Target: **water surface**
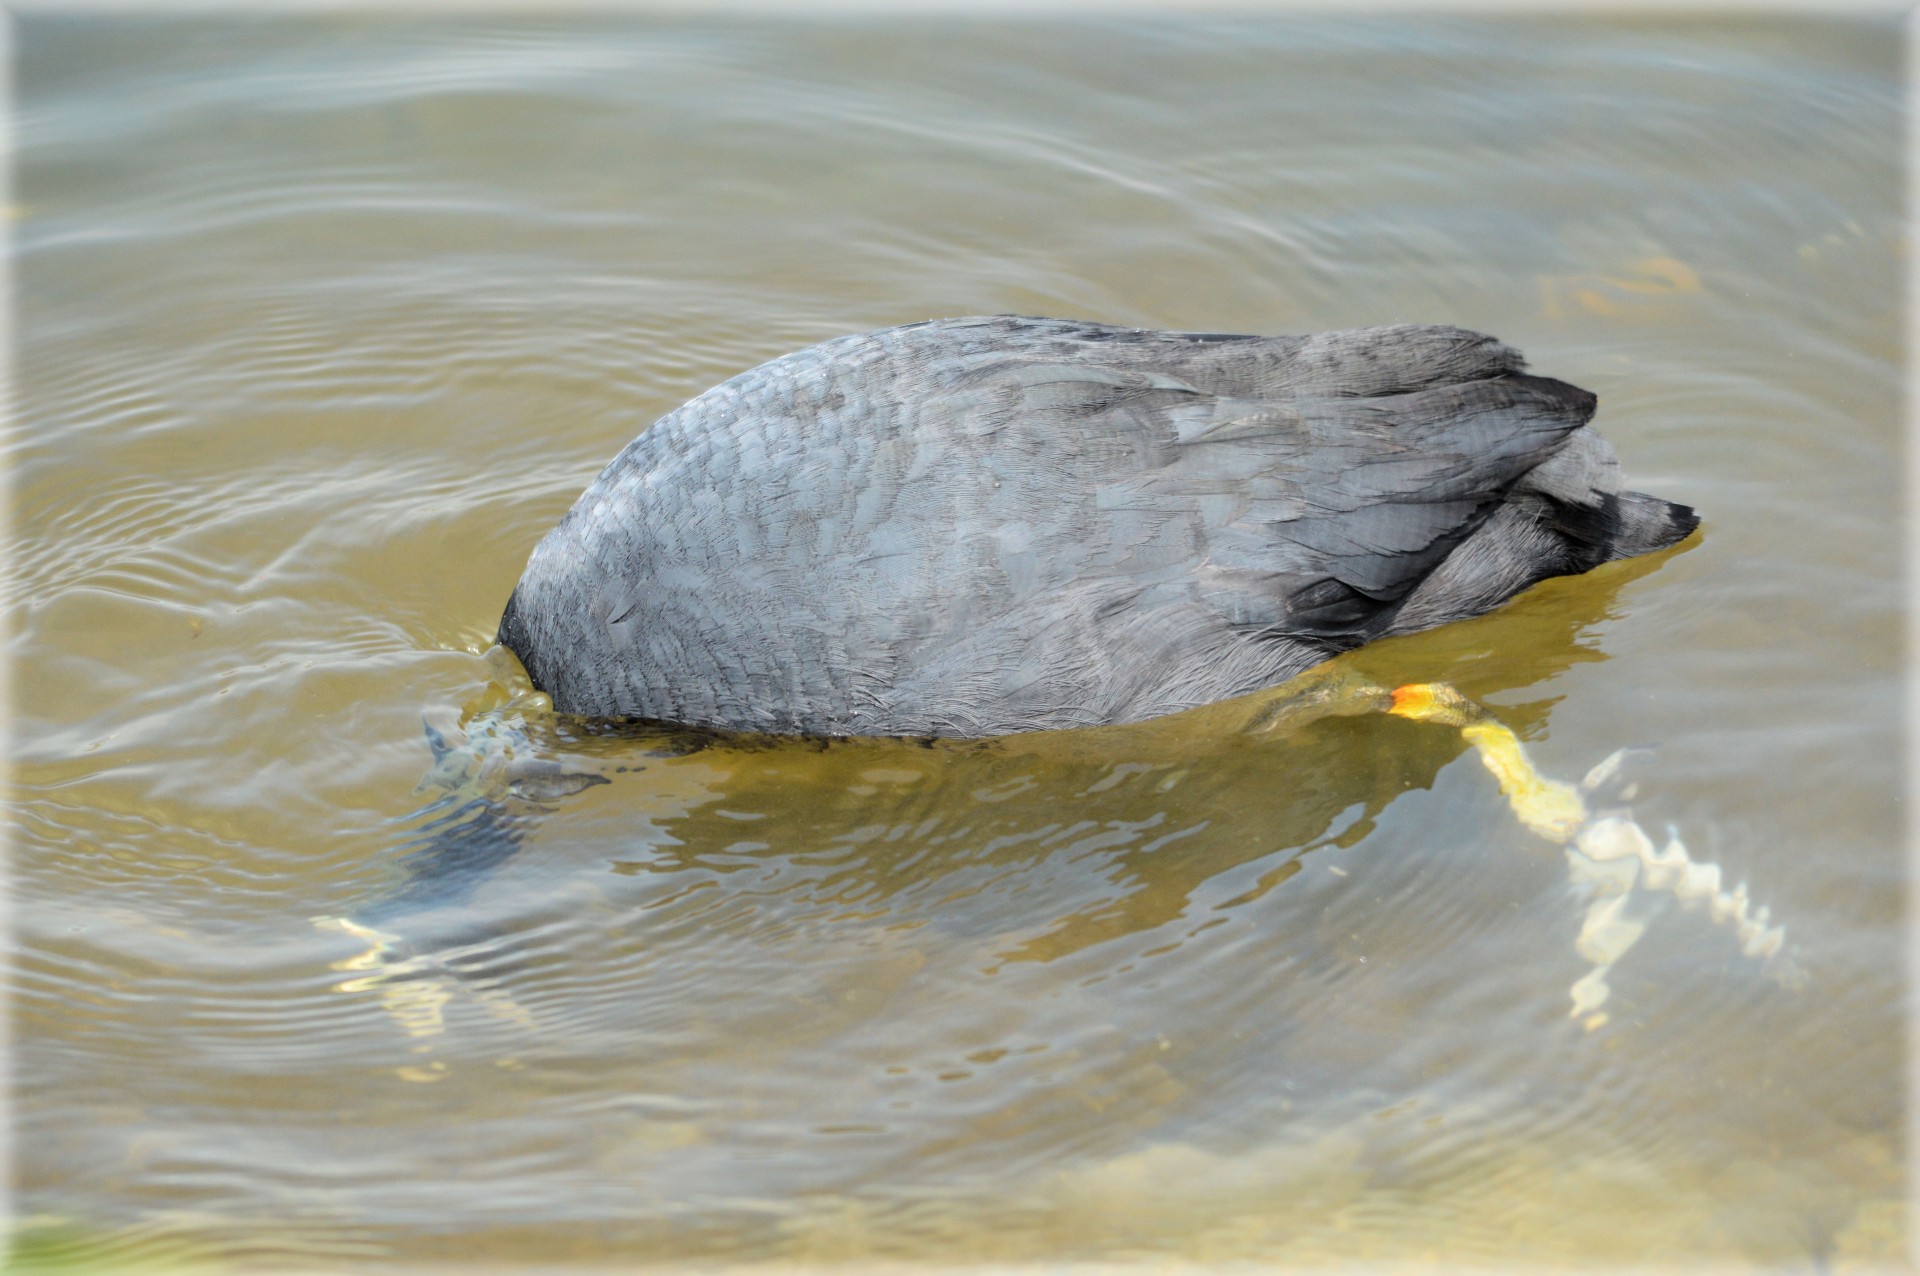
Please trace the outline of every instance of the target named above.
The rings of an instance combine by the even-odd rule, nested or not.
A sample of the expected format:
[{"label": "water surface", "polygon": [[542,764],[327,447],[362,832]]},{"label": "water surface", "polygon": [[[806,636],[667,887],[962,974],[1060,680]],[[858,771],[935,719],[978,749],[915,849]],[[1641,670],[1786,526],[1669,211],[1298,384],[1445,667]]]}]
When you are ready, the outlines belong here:
[{"label": "water surface", "polygon": [[[1900,430],[1903,260],[1899,30],[1891,21],[1246,17],[1054,21],[31,16],[16,23],[16,409],[7,609],[13,682],[15,1200],[27,1253],[102,1262],[165,1254],[250,1263],[716,1259],[1412,1259],[1842,1265],[1903,1253]],[[1210,331],[1286,332],[1424,319],[1490,330],[1601,398],[1600,422],[1637,486],[1701,508],[1704,533],[1674,554],[1545,585],[1491,617],[1363,652],[1347,665],[1385,683],[1444,678],[1492,706],[1548,774],[1573,780],[1621,745],[1651,745],[1634,810],[1769,903],[1808,982],[1785,989],[1702,914],[1650,895],[1601,1017],[1569,1015],[1586,899],[1560,851],[1526,832],[1454,732],[1376,715],[1246,729],[1257,704],[1123,730],[958,746],[699,742],[527,718],[534,741],[612,779],[525,816],[517,852],[396,919],[441,962],[416,980],[369,981],[359,939],[310,919],[369,915],[405,881],[430,758],[422,714],[494,711],[527,687],[486,649],[531,545],[627,439],[690,395],[758,361],[830,336],[929,317],[1004,311]]]}]

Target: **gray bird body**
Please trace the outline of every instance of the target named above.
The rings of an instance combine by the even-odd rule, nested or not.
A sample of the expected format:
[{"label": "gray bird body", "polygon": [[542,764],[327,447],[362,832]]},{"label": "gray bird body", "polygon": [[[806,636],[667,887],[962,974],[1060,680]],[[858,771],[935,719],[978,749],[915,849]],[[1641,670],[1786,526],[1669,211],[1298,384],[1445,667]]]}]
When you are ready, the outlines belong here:
[{"label": "gray bird body", "polygon": [[561,712],[643,718],[753,732],[853,735],[978,736],[1139,720],[1273,686],[1344,649],[1487,611],[1538,580],[1675,544],[1697,524],[1691,509],[1623,490],[1611,449],[1589,428],[1594,396],[1561,382],[1524,375],[1519,354],[1488,337],[1451,327],[1401,326],[1282,338],[1160,333],[1079,322],[1002,316],[934,321],[829,341],[742,373],[670,413],[626,446],[534,550],[498,633]]}]

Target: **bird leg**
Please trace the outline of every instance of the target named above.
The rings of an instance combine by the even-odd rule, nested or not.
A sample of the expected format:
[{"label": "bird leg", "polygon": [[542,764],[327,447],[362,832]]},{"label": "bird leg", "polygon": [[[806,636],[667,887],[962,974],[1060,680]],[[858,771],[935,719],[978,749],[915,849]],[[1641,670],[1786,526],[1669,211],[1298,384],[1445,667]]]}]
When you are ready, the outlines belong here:
[{"label": "bird leg", "polygon": [[1415,720],[1457,727],[1496,780],[1519,821],[1532,832],[1559,845],[1569,842],[1588,818],[1585,802],[1577,788],[1541,775],[1532,765],[1514,732],[1493,719],[1485,709],[1446,684],[1409,684],[1392,690],[1389,713]]}]

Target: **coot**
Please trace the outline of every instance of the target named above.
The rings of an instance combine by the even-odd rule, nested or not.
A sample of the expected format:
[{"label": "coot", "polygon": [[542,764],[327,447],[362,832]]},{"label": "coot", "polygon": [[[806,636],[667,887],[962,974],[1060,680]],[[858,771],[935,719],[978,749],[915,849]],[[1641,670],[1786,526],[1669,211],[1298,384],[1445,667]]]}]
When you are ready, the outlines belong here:
[{"label": "coot", "polygon": [[1133,721],[1251,692],[1369,641],[1484,613],[1537,581],[1674,545],[1698,524],[1692,509],[1623,489],[1611,448],[1588,427],[1596,397],[1561,381],[1524,374],[1520,354],[1490,337],[1451,326],[1406,325],[1279,337],[1160,332],[1057,319],[1002,316],[929,321],[828,341],[741,373],[665,416],[621,451],[535,550],[505,609],[498,635],[560,711],[772,733],[970,737]]}]

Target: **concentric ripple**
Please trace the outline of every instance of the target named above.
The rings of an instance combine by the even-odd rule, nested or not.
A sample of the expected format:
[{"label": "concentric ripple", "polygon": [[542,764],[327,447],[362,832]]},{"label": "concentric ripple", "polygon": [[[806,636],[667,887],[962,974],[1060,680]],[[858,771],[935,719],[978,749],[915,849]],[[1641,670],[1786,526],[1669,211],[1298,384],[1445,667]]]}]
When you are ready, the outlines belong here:
[{"label": "concentric ripple", "polygon": [[[9,440],[16,1241],[22,1264],[925,1259],[1751,1263],[1836,1266],[1904,1254],[1900,777],[1901,71],[1896,27],[1857,19],[1192,18],[695,20],[685,16],[29,15],[16,21],[16,428]],[[1701,507],[1705,536],[1680,554],[1546,584],[1494,616],[1363,652],[1342,667],[1381,683],[1450,682],[1516,732],[1542,773],[1569,783],[1626,744],[1636,814],[1769,904],[1809,982],[1788,991],[1670,891],[1634,900],[1638,942],[1607,967],[1606,1022],[1566,1014],[1595,885],[1523,827],[1453,730],[1384,716],[1304,719],[1249,701],[1132,728],[957,745],[745,741],[555,721],[489,639],[529,548],[623,443],[685,398],[758,361],[842,332],[981,311],[1057,314],[1203,331],[1288,331],[1423,319],[1490,329],[1601,397],[1601,425],[1639,486]]]}]

